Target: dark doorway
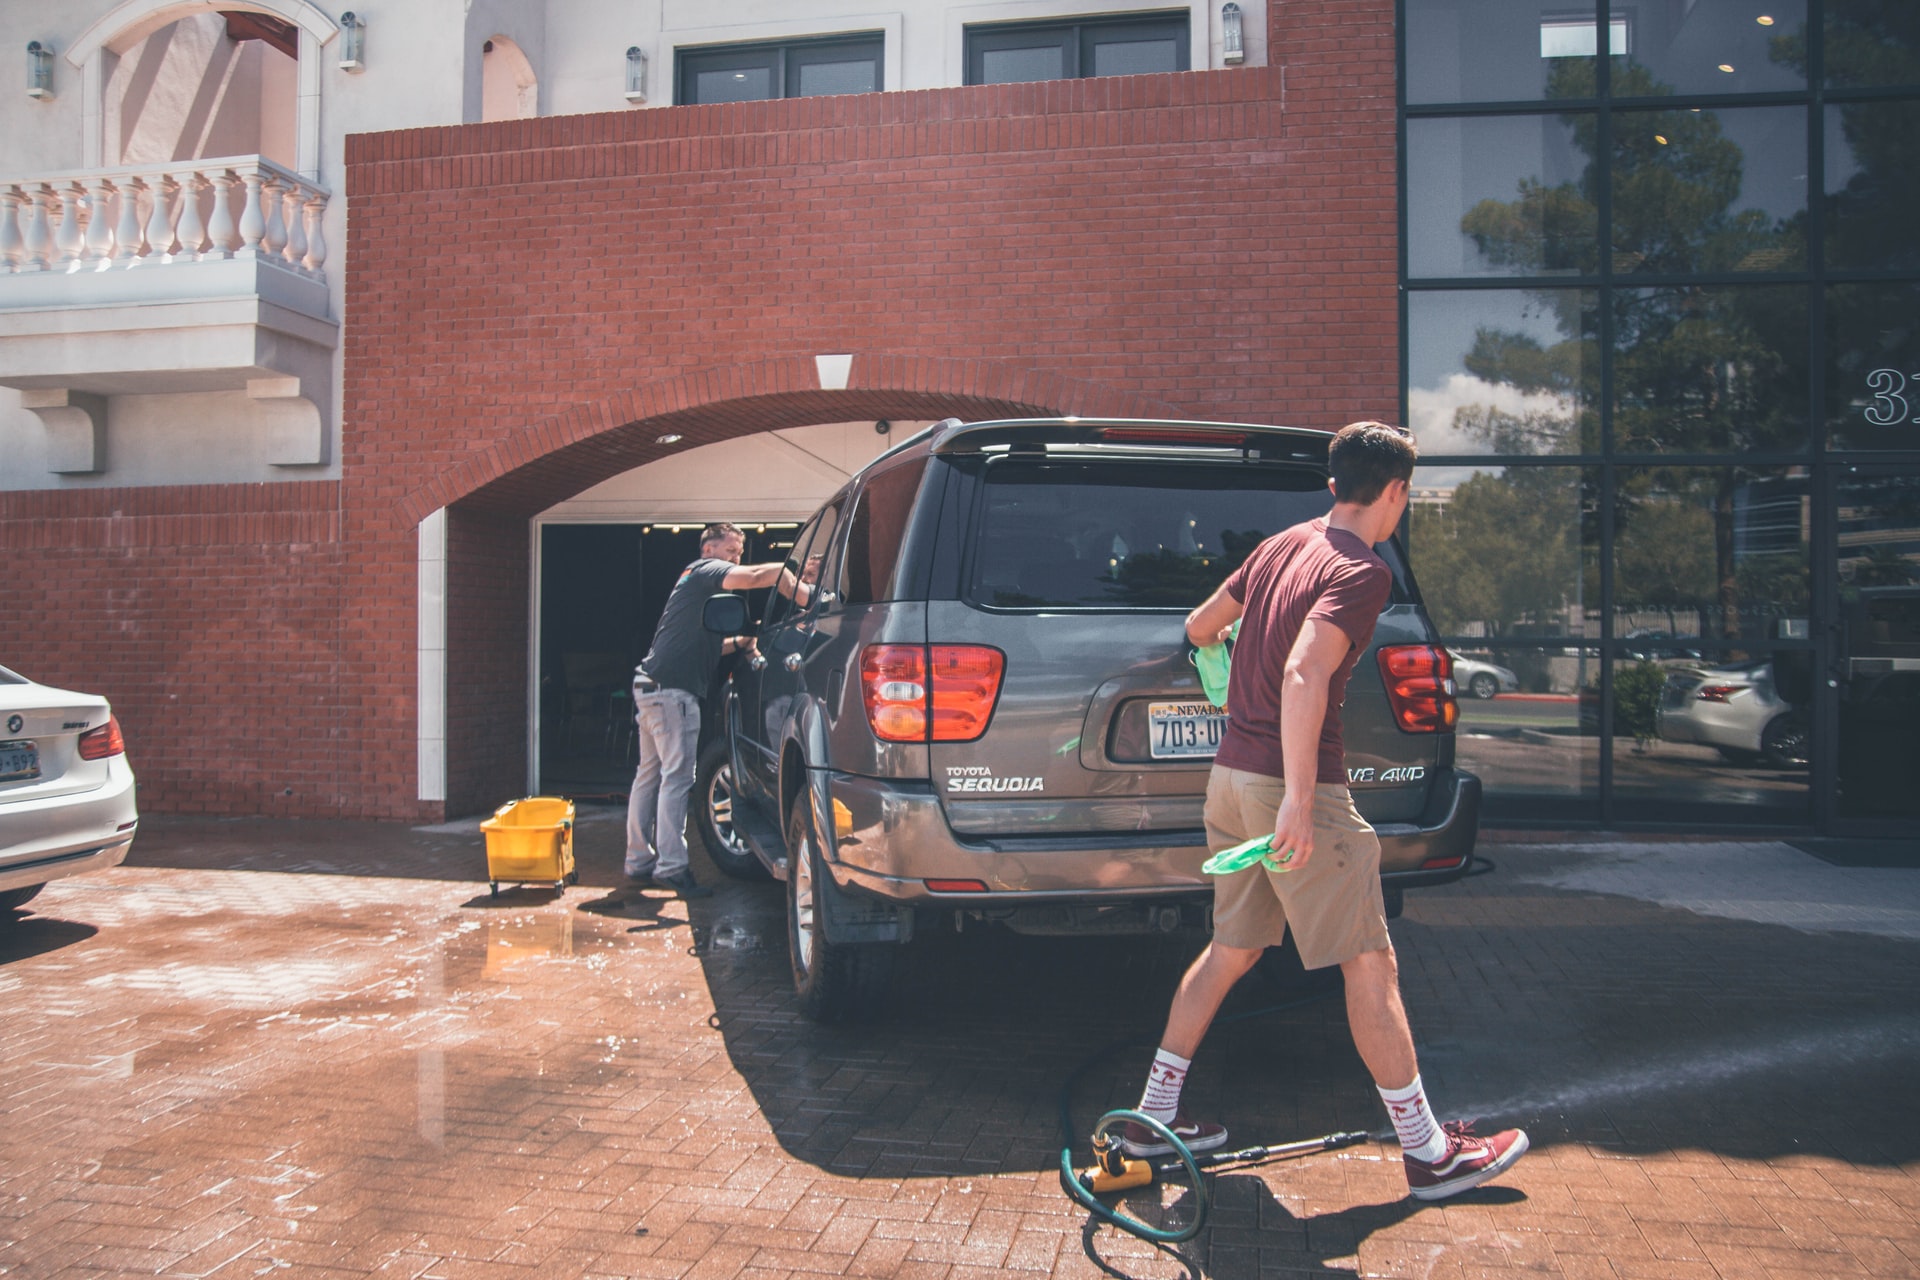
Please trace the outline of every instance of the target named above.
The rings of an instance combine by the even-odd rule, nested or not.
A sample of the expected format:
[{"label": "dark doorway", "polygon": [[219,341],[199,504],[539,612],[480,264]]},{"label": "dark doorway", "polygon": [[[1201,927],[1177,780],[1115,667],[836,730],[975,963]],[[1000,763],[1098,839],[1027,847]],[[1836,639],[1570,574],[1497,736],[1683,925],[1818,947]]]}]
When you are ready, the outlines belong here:
[{"label": "dark doorway", "polygon": [[[634,669],[644,656],[666,601],[682,570],[698,557],[702,521],[671,524],[545,524],[540,526],[539,651],[539,793],[585,800],[625,801],[635,765],[631,712],[631,682]],[[778,558],[789,547],[796,523],[744,524],[747,564]]]}]

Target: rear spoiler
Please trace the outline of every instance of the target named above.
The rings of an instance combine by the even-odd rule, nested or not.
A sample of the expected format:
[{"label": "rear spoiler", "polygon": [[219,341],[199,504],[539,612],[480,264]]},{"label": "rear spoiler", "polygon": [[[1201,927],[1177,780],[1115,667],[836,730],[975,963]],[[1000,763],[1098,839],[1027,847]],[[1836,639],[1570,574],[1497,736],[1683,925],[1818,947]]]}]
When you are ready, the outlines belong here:
[{"label": "rear spoiler", "polygon": [[997,420],[969,423],[950,418],[929,429],[933,436],[932,453],[944,455],[978,453],[990,448],[1043,451],[1047,445],[1101,445],[1155,450],[1192,448],[1231,449],[1250,456],[1325,464],[1332,433],[1320,430],[1266,425],[1160,420],[1054,418]]}]

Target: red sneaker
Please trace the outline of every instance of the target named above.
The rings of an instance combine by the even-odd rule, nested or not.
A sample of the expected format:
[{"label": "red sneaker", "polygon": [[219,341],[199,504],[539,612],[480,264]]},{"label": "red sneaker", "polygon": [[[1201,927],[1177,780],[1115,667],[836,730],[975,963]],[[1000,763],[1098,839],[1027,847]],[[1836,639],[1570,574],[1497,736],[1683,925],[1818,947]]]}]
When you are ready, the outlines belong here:
[{"label": "red sneaker", "polygon": [[[1190,1152],[1209,1151],[1224,1146],[1229,1134],[1223,1125],[1192,1121],[1182,1111],[1167,1126]],[[1119,1145],[1126,1155],[1133,1158],[1144,1158],[1174,1154],[1174,1148],[1152,1130],[1136,1121],[1128,1121],[1122,1128]]]},{"label": "red sneaker", "polygon": [[1512,1129],[1484,1138],[1473,1136],[1470,1121],[1449,1121],[1442,1126],[1448,1146],[1439,1159],[1430,1163],[1405,1154],[1404,1163],[1411,1194],[1421,1200],[1437,1200],[1460,1193],[1488,1181],[1510,1168],[1529,1149],[1529,1139],[1523,1130]]}]

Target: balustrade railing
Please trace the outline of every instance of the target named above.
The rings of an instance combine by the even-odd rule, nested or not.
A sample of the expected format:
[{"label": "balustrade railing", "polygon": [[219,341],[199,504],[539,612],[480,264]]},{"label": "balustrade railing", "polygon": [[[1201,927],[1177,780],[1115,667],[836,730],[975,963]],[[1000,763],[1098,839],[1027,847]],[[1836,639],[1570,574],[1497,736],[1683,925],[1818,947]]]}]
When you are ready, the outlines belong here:
[{"label": "balustrade railing", "polygon": [[245,156],[75,173],[27,180],[0,180],[0,275],[55,271],[110,270],[140,265],[234,259],[268,259],[312,277],[322,275],[328,250],[322,232],[329,192],[259,156]]}]

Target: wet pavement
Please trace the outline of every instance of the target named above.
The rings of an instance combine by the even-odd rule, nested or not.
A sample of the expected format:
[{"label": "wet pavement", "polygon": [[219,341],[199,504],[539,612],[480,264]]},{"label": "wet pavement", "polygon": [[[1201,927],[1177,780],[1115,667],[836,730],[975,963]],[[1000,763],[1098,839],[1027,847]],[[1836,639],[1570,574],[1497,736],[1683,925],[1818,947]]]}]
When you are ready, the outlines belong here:
[{"label": "wet pavement", "polygon": [[[1130,1105],[1191,939],[1030,940],[984,929],[922,938],[909,952],[887,1016],[868,1027],[818,1028],[795,1015],[788,992],[780,886],[729,882],[696,903],[617,887],[621,813],[582,809],[579,887],[489,891],[474,823],[414,831],[380,824],[150,820],[129,867],[52,885],[0,939],[0,1275],[580,1277],[861,1276],[1257,1276],[1882,1277],[1920,1275],[1920,1120],[1908,1096],[1920,1078],[1920,870],[1835,864],[1780,843],[1489,840],[1492,873],[1410,896],[1394,932],[1428,1088],[1440,1112],[1527,1127],[1534,1151],[1500,1182],[1438,1206],[1408,1201],[1396,1147],[1376,1143],[1214,1176],[1208,1227],[1189,1244],[1157,1248],[1090,1221],[1057,1187],[1062,1096],[1081,1132],[1106,1108]],[[1235,995],[1195,1063],[1189,1105],[1232,1126],[1235,1146],[1386,1127],[1381,1109],[1325,990],[1254,974]],[[1177,1189],[1132,1198],[1143,1215],[1192,1210]]]}]

